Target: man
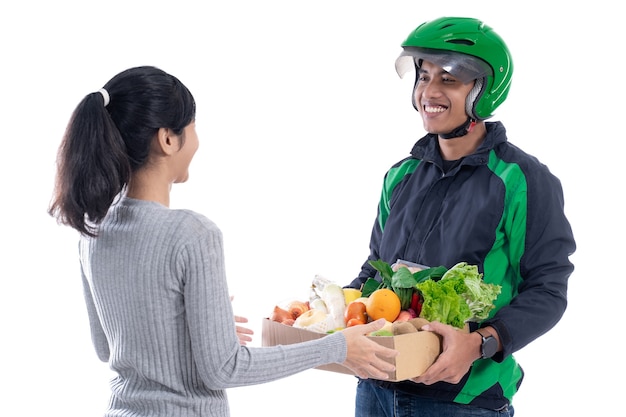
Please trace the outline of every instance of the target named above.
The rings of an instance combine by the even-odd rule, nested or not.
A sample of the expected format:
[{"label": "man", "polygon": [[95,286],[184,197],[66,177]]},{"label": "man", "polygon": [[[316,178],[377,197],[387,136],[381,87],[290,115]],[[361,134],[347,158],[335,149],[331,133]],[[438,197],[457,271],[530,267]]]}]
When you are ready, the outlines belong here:
[{"label": "man", "polygon": [[441,323],[431,323],[427,329],[443,336],[443,353],[424,374],[413,380],[396,383],[360,379],[357,390],[356,416],[442,416],[465,415],[479,416],[513,415],[512,400],[522,381],[524,373],[513,357],[514,353],[552,328],[562,318],[567,302],[567,281],[573,270],[569,257],[576,248],[570,225],[564,213],[564,201],[560,182],[544,165],[509,142],[502,122],[485,122],[506,98],[511,84],[513,65],[508,48],[499,35],[477,19],[444,17],[423,24],[413,31],[402,45],[403,51],[395,64],[400,77],[409,69],[416,69],[416,79],[412,100],[428,134],[415,144],[409,156],[396,163],[386,174],[370,245],[371,252],[358,277],[348,286],[358,288],[370,277],[379,277],[369,261],[381,259],[391,265],[400,259],[424,265],[451,267],[461,261],[477,265],[486,282],[501,285],[502,290],[488,319],[472,325],[468,334]]}]

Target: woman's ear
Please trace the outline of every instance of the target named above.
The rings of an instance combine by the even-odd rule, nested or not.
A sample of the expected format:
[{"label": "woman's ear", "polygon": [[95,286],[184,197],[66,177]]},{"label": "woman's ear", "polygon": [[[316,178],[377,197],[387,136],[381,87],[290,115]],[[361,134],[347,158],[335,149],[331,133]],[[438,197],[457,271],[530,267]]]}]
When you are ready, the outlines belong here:
[{"label": "woman's ear", "polygon": [[179,140],[178,136],[174,134],[172,130],[168,128],[159,128],[157,133],[157,137],[156,144],[158,145],[158,149],[165,155],[171,155],[175,153],[178,149],[179,145],[178,140]]}]

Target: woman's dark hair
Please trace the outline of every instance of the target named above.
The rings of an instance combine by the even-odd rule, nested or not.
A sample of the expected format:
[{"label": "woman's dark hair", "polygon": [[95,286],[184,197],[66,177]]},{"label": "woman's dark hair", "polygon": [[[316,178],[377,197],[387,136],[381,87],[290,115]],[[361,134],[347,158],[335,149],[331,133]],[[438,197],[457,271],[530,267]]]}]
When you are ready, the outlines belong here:
[{"label": "woman's dark hair", "polygon": [[104,87],[110,98],[110,102],[106,104],[103,93],[97,92],[87,95],[78,105],[72,115],[60,147],[57,159],[57,174],[54,195],[48,211],[59,223],[70,226],[85,235],[96,236],[96,227],[103,219],[116,198],[128,184],[131,173],[145,165],[153,139],[160,128],[168,128],[178,135],[182,135],[184,128],[195,119],[195,101],[190,91],[175,77],[155,67],[143,66],[126,70],[113,77]]}]

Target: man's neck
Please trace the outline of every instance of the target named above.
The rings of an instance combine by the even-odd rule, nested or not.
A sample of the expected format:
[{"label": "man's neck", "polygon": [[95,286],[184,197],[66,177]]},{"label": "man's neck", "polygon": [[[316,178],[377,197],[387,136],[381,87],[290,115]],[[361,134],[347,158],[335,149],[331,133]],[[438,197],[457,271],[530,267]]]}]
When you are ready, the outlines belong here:
[{"label": "man's neck", "polygon": [[486,135],[486,128],[485,123],[482,121],[473,126],[473,129],[464,136],[448,139],[443,139],[439,136],[438,141],[441,154],[443,160],[457,160],[473,153],[480,145],[483,141]]}]

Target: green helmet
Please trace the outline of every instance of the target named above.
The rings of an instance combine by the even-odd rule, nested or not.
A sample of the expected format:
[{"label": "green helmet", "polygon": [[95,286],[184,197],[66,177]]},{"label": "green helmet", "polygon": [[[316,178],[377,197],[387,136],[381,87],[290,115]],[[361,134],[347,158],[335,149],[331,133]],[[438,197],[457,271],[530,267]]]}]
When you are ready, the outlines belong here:
[{"label": "green helmet", "polygon": [[402,44],[403,51],[396,61],[396,70],[401,77],[409,70],[419,67],[422,60],[427,60],[441,67],[465,83],[476,80],[479,91],[473,92],[468,96],[467,111],[469,116],[481,121],[492,116],[494,111],[506,98],[510,89],[513,70],[512,58],[504,41],[493,29],[477,19],[460,17],[443,17],[422,24],[414,30]]}]

